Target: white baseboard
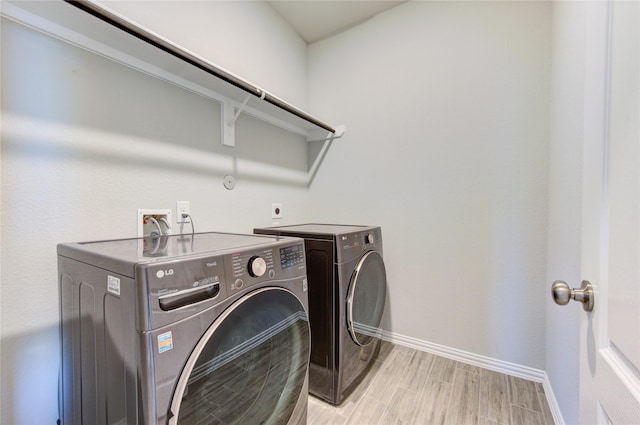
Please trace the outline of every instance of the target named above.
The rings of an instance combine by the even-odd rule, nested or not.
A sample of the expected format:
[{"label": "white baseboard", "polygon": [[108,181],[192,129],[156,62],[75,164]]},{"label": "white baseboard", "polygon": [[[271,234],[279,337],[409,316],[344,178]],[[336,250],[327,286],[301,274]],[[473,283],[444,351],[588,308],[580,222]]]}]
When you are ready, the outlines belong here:
[{"label": "white baseboard", "polygon": [[565,425],[565,422],[561,412],[554,393],[550,382],[545,371],[544,376],[543,386],[546,397],[552,414],[556,425]]},{"label": "white baseboard", "polygon": [[543,385],[544,392],[556,425],[565,425],[563,418],[549,380],[545,371],[496,359],[425,341],[399,334],[382,330],[380,333],[380,339],[399,345],[405,346],[475,366],[540,383]]}]

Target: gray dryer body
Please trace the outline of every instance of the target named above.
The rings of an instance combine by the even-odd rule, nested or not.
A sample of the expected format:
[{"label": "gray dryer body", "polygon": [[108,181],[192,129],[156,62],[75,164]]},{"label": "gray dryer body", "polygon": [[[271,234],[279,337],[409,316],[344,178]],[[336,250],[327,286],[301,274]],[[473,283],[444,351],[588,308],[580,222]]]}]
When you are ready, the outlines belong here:
[{"label": "gray dryer body", "polygon": [[386,300],[386,273],[382,255],[382,233],[380,227],[369,226],[319,224],[296,225],[254,229],[254,233],[304,238],[309,286],[309,315],[311,326],[312,347],[309,374],[309,390],[311,394],[333,404],[340,404],[364,377],[379,349],[380,324]]}]

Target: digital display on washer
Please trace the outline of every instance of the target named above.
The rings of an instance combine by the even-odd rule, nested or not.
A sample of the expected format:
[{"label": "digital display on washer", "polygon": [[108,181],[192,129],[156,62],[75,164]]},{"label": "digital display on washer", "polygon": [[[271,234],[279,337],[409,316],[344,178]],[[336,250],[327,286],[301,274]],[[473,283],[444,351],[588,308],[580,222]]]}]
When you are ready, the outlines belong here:
[{"label": "digital display on washer", "polygon": [[304,262],[304,247],[303,243],[298,245],[291,246],[285,247],[280,249],[280,256],[282,270],[288,268]]}]

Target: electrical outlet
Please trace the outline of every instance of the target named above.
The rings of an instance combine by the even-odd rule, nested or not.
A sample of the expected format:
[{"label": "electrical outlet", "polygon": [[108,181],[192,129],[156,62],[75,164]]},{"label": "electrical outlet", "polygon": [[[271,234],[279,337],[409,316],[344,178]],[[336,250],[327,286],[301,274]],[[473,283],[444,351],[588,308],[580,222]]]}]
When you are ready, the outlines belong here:
[{"label": "electrical outlet", "polygon": [[172,213],[172,209],[138,209],[137,220],[138,237],[151,236],[157,235],[158,236],[167,235],[171,234]]},{"label": "electrical outlet", "polygon": [[177,223],[189,223],[192,221],[191,220],[190,216],[184,217],[183,218],[183,214],[190,214],[190,201],[177,201],[176,204],[176,211],[177,215],[176,220]]},{"label": "electrical outlet", "polygon": [[272,213],[272,219],[279,219],[283,218],[282,204],[280,203],[272,203],[271,211]]}]

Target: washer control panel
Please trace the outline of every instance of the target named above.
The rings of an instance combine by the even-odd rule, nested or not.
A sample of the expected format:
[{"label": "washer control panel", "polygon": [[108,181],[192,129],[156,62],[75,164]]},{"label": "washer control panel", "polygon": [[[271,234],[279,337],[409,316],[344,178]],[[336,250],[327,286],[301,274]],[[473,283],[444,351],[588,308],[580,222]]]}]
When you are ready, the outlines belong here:
[{"label": "washer control panel", "polygon": [[[130,299],[136,303],[135,321],[137,330],[144,331],[159,328],[191,316],[198,312],[219,305],[223,308],[231,302],[230,298],[240,296],[260,287],[278,287],[289,288],[300,285],[304,288],[306,273],[304,242],[302,238],[227,234],[223,233],[203,233],[187,238],[182,235],[174,235],[163,240],[167,248],[161,256],[153,257],[140,256],[145,239],[100,242],[88,247],[78,244],[68,244],[62,247],[62,253],[73,258],[77,256],[79,261],[94,261],[93,258],[108,258],[114,269],[105,281],[108,291],[117,297]],[[115,275],[126,276],[128,284]]]},{"label": "washer control panel", "polygon": [[280,249],[280,264],[282,269],[286,269],[297,265],[305,262],[304,244],[298,244],[281,248]]},{"label": "washer control panel", "polygon": [[227,290],[230,295],[258,283],[274,280],[290,279],[306,273],[304,242],[300,241],[299,243],[288,243],[280,246],[234,253],[226,257],[233,275],[227,280]]}]

